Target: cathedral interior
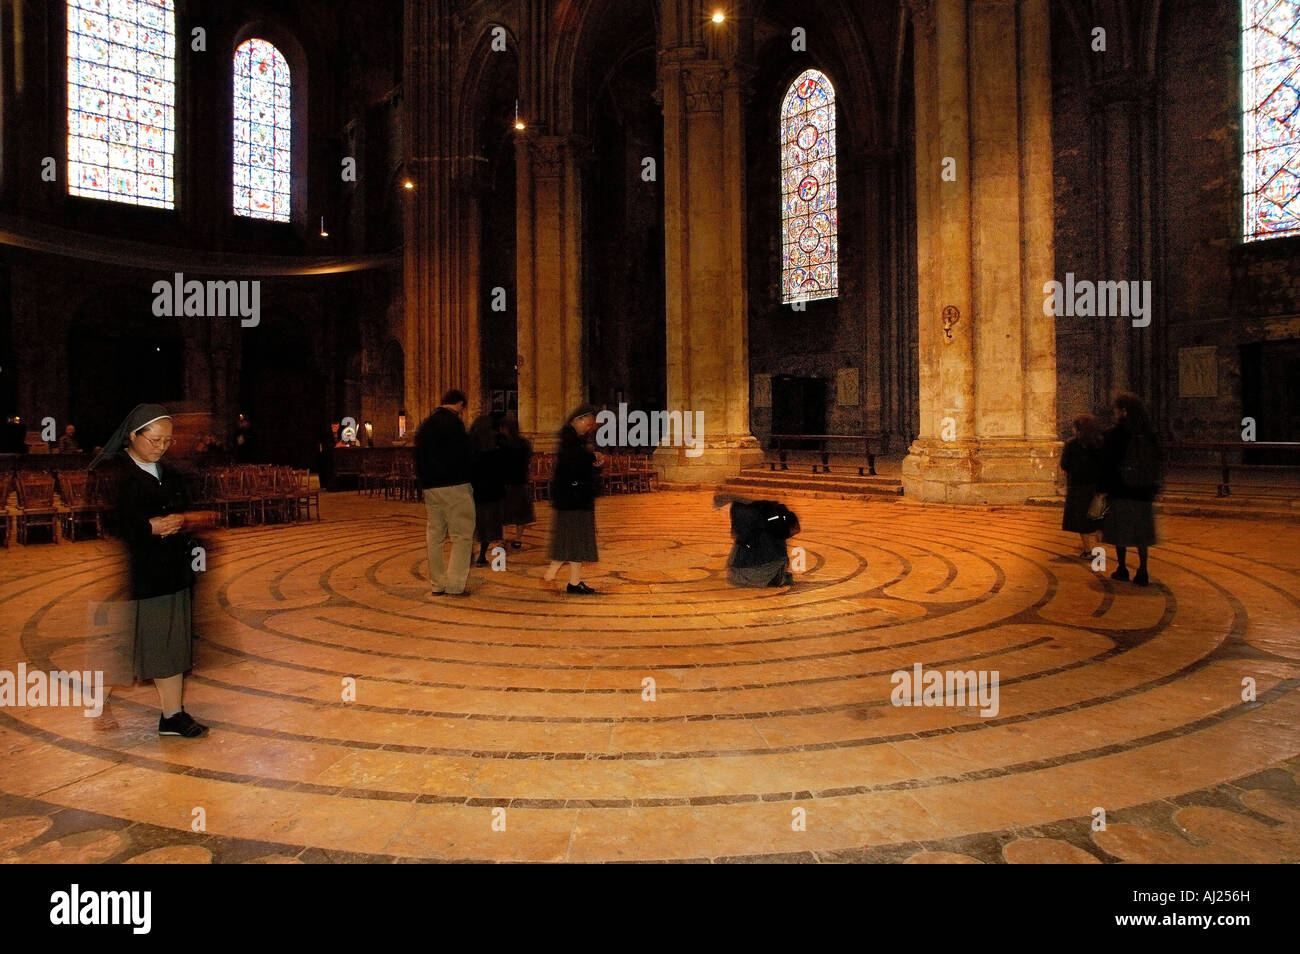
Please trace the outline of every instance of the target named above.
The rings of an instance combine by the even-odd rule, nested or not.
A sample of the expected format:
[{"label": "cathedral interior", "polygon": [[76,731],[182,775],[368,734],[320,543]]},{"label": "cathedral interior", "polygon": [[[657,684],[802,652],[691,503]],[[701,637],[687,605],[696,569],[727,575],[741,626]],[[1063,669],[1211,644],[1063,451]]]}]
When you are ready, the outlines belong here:
[{"label": "cathedral interior", "polygon": [[[757,861],[920,863],[1267,863],[1300,861],[1300,559],[1291,537],[1300,518],[1300,0],[0,0],[0,861],[19,862]],[[32,695],[12,673],[88,671],[85,648],[126,598],[124,542],[87,488],[87,466],[137,404],[169,408],[176,440],[167,454],[217,521],[195,537],[193,653],[184,706],[212,729],[202,740],[159,737],[155,687],[129,677],[111,690],[112,723]],[[536,451],[526,487],[537,518],[470,570],[466,600],[430,598],[425,489],[411,465],[415,433],[453,388],[468,396],[464,420],[512,418]],[[1148,586],[1129,583],[1121,549],[1063,529],[1063,452],[1081,414],[1118,429],[1122,393],[1140,398],[1162,456]],[[605,424],[590,600],[545,585],[557,505],[548,483],[564,423],[585,405]],[[788,559],[792,584],[747,590],[728,578],[733,527],[714,495],[781,501],[799,516]],[[968,699],[952,672],[978,678]],[[664,422],[653,440],[633,420]]]}]

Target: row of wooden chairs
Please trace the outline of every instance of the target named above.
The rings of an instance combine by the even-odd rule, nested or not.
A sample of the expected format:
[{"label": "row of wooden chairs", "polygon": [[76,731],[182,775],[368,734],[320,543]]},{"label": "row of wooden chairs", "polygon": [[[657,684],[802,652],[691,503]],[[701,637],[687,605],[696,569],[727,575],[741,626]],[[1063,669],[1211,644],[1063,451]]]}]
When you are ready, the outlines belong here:
[{"label": "row of wooden chairs", "polygon": [[[104,515],[111,508],[101,498],[98,481],[93,481],[87,471],[33,471],[23,470],[0,478],[0,533],[5,547],[10,546],[14,537],[22,544],[29,544],[32,530],[48,531],[52,542],[59,543],[61,537],[75,541],[80,530],[87,525],[93,526],[100,537],[104,535]],[[8,508],[4,506],[13,491],[18,496],[12,521]]]},{"label": "row of wooden chairs", "polygon": [[218,513],[222,525],[228,527],[240,520],[245,524],[310,520],[315,508],[315,518],[319,521],[319,488],[312,486],[310,472],[285,466],[271,465],[239,465],[202,471],[196,509],[211,509]]},{"label": "row of wooden chairs", "polygon": [[[615,454],[605,454],[604,466],[600,469],[600,480],[603,494],[642,493],[658,490],[658,474],[654,469],[650,458],[641,454]],[[550,485],[554,475],[555,459],[553,455],[535,454],[530,461],[529,474],[529,487],[533,501],[550,500]]]},{"label": "row of wooden chairs", "polygon": [[380,495],[387,499],[396,499],[406,501],[418,501],[422,499],[421,490],[415,473],[413,456],[409,453],[402,453],[389,457],[369,455],[362,462],[361,470],[357,473],[356,490],[357,494],[366,493],[372,497]]}]

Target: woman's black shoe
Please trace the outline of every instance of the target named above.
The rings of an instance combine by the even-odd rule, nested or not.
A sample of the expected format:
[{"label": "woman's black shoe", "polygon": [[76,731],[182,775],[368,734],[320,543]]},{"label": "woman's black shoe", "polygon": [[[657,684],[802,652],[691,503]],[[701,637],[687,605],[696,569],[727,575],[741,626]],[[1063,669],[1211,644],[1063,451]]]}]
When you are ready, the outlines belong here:
[{"label": "woman's black shoe", "polygon": [[480,555],[476,562],[476,565],[481,567],[483,566],[487,566],[489,561],[487,559],[485,555]]},{"label": "woman's black shoe", "polygon": [[588,586],[584,581],[577,584],[568,584],[567,589],[567,594],[595,595],[596,591]]},{"label": "woman's black shoe", "polygon": [[189,738],[197,738],[205,736],[209,728],[198,723],[182,709],[171,717],[160,716],[158,733],[164,736],[179,736]]}]

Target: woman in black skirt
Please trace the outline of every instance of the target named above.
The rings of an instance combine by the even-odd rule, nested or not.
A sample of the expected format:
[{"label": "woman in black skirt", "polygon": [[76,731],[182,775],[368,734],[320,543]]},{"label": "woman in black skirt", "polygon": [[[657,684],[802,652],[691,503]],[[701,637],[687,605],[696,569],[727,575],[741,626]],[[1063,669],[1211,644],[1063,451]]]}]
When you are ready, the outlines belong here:
[{"label": "woman in black skirt", "polygon": [[587,446],[584,437],[595,427],[595,408],[584,404],[571,414],[560,432],[560,443],[551,490],[551,503],[555,510],[548,555],[552,561],[544,576],[544,586],[553,581],[563,563],[570,563],[570,579],[567,589],[568,594],[591,595],[597,592],[580,580],[582,563],[598,561],[594,515],[594,503],[597,492],[597,470],[601,461]]},{"label": "woman in black skirt", "polygon": [[480,553],[477,562],[478,567],[488,565],[487,553],[490,544],[503,539],[503,519],[506,490],[506,456],[500,437],[490,415],[481,415],[471,426],[469,436],[473,454],[471,469],[471,481],[476,513],[475,535],[480,545]]},{"label": "woman in black skirt", "polygon": [[192,668],[192,589],[194,580],[192,549],[196,540],[186,531],[213,523],[214,514],[189,511],[190,495],[183,475],[160,462],[173,440],[171,416],[161,405],[139,405],[131,412],[90,466],[91,471],[103,467],[102,476],[112,488],[117,529],[127,549],[133,605],[132,654],[136,681],[153,680],[161,704],[158,734],[194,738],[206,735],[209,729],[195,721],[183,708],[183,674]]},{"label": "woman in black skirt", "polygon": [[1127,546],[1137,547],[1140,565],[1133,579],[1134,584],[1145,587],[1149,582],[1147,564],[1148,548],[1156,542],[1153,501],[1159,485],[1160,461],[1159,443],[1146,409],[1137,395],[1125,392],[1115,398],[1116,426],[1105,434],[1100,490],[1107,495],[1107,509],[1103,526],[1103,539],[1116,547],[1117,566],[1110,578],[1126,582],[1130,578],[1126,563]]},{"label": "woman in black skirt", "polygon": [[1103,435],[1093,415],[1084,413],[1073,418],[1074,437],[1066,442],[1060,458],[1060,466],[1067,474],[1067,485],[1062,530],[1078,532],[1082,545],[1081,558],[1092,559],[1095,535],[1099,532],[1099,523],[1088,516],[1091,503],[1097,491],[1100,475]]},{"label": "woman in black skirt", "polygon": [[502,523],[515,527],[515,537],[511,544],[514,549],[520,549],[525,527],[535,522],[535,513],[528,485],[530,464],[533,454],[533,446],[520,434],[517,418],[508,415],[501,422],[499,430],[503,440],[506,463],[505,511]]}]

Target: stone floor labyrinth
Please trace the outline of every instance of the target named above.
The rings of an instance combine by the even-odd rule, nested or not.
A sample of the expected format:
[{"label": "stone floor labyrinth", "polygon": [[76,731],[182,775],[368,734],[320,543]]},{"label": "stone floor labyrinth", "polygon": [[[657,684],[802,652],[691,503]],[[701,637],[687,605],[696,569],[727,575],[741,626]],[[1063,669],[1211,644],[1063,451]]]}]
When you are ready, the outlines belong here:
[{"label": "stone floor labyrinth", "polygon": [[[792,589],[738,590],[726,585],[727,521],[703,493],[664,493],[599,501],[600,564],[586,578],[602,595],[570,598],[542,585],[544,523],[532,529],[504,572],[474,569],[468,598],[429,598],[424,568],[422,507],[327,494],[323,523],[226,531],[212,535],[197,605],[197,667],[187,686],[187,709],[214,730],[207,740],[158,739],[156,696],[149,685],[116,690],[111,708],[120,727],[104,732],[73,708],[0,708],[0,858],[11,861],[730,860],[1029,862],[1042,861],[1294,861],[1300,858],[1300,557],[1286,538],[1294,525],[1169,517],[1146,590],[1093,573],[1054,512],[1034,508],[974,509],[796,499],[808,567]],[[122,584],[114,543],[89,542],[0,552],[0,668],[78,668],[97,607]],[[980,704],[895,706],[893,673],[926,670],[998,673],[997,713],[981,714]]]}]

